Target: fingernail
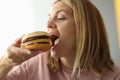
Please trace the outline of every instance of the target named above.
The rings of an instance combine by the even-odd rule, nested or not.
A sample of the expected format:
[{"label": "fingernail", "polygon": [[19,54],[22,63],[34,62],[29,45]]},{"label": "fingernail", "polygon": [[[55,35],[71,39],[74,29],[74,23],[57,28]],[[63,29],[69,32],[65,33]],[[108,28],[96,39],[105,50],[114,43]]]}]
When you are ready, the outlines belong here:
[{"label": "fingernail", "polygon": [[29,54],[30,56],[31,53],[32,52],[27,50],[27,54]]}]

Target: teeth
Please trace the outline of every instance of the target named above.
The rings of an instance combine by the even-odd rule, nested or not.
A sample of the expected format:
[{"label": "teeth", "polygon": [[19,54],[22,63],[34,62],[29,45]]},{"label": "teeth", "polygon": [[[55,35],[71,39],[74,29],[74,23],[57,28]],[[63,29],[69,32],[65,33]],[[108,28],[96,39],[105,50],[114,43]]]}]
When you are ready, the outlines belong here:
[{"label": "teeth", "polygon": [[52,42],[52,46],[56,45],[55,44],[55,40],[58,39],[58,36],[54,35],[50,35],[50,38]]}]

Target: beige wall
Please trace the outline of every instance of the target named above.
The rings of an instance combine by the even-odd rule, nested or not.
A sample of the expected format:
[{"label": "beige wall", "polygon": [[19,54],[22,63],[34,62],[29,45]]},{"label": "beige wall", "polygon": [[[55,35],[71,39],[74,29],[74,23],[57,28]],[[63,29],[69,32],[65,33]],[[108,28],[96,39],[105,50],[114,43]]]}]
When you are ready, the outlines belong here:
[{"label": "beige wall", "polygon": [[114,4],[115,2],[115,10],[116,14],[115,12],[116,16],[116,21],[118,34],[119,44],[119,49],[120,47],[120,8],[119,10],[120,6],[120,0],[115,0]]}]

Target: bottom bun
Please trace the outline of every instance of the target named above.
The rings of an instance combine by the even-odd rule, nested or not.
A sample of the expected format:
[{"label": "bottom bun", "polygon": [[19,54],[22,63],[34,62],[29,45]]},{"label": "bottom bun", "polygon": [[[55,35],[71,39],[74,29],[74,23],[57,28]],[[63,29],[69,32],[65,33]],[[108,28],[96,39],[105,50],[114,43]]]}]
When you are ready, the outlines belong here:
[{"label": "bottom bun", "polygon": [[51,46],[50,44],[35,44],[35,43],[31,45],[24,45],[24,43],[21,47],[25,49],[34,50],[41,50],[45,51],[50,50]]}]

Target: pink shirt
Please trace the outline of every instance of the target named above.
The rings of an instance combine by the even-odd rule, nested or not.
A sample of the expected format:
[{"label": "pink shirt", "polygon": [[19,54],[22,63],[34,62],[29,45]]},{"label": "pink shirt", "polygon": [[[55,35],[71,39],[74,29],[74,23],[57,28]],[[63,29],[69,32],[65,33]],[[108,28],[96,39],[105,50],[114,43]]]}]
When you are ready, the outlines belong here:
[{"label": "pink shirt", "polygon": [[57,72],[54,72],[48,68],[47,64],[47,60],[46,53],[42,53],[44,54],[40,54],[32,58],[20,65],[13,68],[8,74],[5,79],[6,80],[120,80],[120,69],[119,67],[115,65],[113,66],[114,72],[108,72],[110,71],[106,72],[103,76],[97,76],[89,72],[82,72],[79,77],[80,78],[75,77],[71,77],[71,73],[72,71],[64,67],[61,67],[61,70]]}]

